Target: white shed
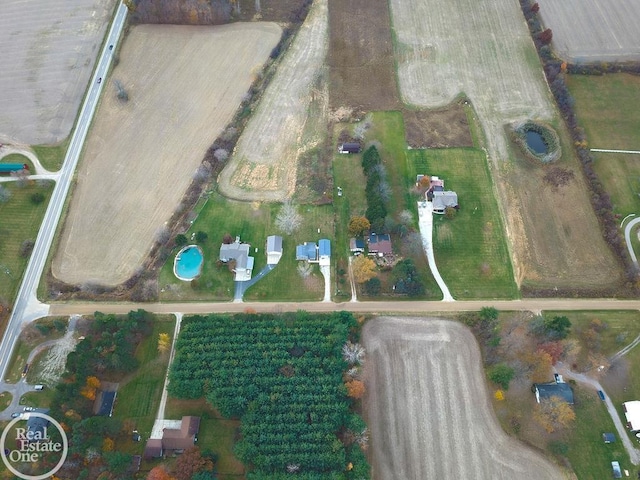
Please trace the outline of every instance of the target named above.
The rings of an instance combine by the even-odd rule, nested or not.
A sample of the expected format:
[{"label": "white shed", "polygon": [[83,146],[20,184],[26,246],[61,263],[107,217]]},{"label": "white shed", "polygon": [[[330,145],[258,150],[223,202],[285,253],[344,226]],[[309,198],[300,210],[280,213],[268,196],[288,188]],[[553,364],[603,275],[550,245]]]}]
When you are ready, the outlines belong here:
[{"label": "white shed", "polygon": [[277,264],[282,256],[282,242],[283,240],[281,236],[272,235],[267,237],[266,249],[267,259],[267,265],[273,265]]}]

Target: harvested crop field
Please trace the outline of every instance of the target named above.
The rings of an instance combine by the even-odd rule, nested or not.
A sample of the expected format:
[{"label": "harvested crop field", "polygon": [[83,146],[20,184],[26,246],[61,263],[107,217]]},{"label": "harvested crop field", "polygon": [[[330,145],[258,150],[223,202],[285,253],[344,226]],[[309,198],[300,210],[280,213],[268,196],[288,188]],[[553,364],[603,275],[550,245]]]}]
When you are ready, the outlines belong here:
[{"label": "harvested crop field", "polygon": [[[319,81],[327,49],[327,0],[316,0],[292,44],[286,51],[286,55],[262,97],[259,106],[240,137],[232,158],[220,175],[218,181],[220,193],[228,197],[240,200],[283,200],[292,195],[295,189],[298,157],[301,153],[318,145],[323,137],[315,138],[303,145],[302,134],[309,112],[309,107],[315,96],[326,97],[323,91],[314,90],[314,84]],[[320,104],[328,103],[320,98]]]},{"label": "harvested crop field", "polygon": [[328,59],[331,83],[330,104],[334,111],[342,107],[357,112],[377,110],[393,110],[401,107],[396,81],[389,7],[387,0],[332,0],[329,4],[329,28],[330,34]]},{"label": "harvested crop field", "polygon": [[367,353],[365,368],[366,395],[364,405],[371,436],[374,480],[419,480],[441,478],[516,479],[563,479],[563,473],[543,457],[504,433],[497,421],[486,388],[479,349],[474,337],[468,329],[459,323],[431,318],[412,318],[380,317],[367,323],[362,334]]},{"label": "harvested crop field", "polygon": [[403,110],[403,116],[405,125],[407,145],[412,148],[430,148],[467,147],[473,146],[473,142],[466,113],[462,105],[455,103],[447,108],[427,111]]},{"label": "harvested crop field", "polygon": [[0,83],[0,142],[22,144],[46,144],[57,143],[68,136],[74,122],[115,4],[114,0],[3,0],[0,4],[0,62],[2,69]]},{"label": "harvested crop field", "polygon": [[640,11],[637,0],[539,0],[539,13],[545,26],[553,31],[553,47],[556,53],[565,60],[577,63],[583,63],[599,61],[609,62],[632,61],[640,61],[640,30],[637,26],[640,22]]},{"label": "harvested crop field", "polygon": [[[87,142],[77,176],[77,183],[52,267],[53,274],[60,280],[70,283],[94,282],[105,285],[120,284],[132,275],[152,246],[154,236],[177,208],[208,148],[231,119],[252,81],[252,75],[260,69],[281,36],[281,27],[270,23],[238,23],[232,25],[204,27],[141,25],[132,29],[122,49],[120,62],[109,79]],[[113,79],[120,80],[131,100],[124,103],[117,99]]]},{"label": "harvested crop field", "polygon": [[543,170],[519,159],[517,153],[511,150],[505,130],[506,125],[530,119],[559,123],[559,118],[543,75],[541,66],[518,2],[492,0],[484,3],[480,10],[474,0],[391,0],[391,8],[397,42],[398,73],[401,96],[410,104],[431,108],[447,105],[462,92],[471,100],[484,133],[487,152],[493,166],[493,173],[510,243],[517,284],[527,282],[536,287],[584,287],[595,288],[621,278],[619,267],[602,237],[577,160],[569,144],[565,142],[561,166],[575,172],[575,181],[559,190],[547,191],[543,180]]}]

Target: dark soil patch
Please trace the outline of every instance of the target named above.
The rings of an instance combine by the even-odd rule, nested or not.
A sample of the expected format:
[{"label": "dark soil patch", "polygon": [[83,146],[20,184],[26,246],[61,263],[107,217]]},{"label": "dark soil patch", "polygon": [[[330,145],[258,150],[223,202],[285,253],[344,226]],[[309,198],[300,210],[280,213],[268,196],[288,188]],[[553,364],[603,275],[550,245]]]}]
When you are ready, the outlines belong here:
[{"label": "dark soil patch", "polygon": [[463,106],[457,102],[444,109],[427,111],[404,110],[403,114],[405,125],[407,144],[412,148],[422,148],[473,147],[473,142],[467,117]]},{"label": "dark soil patch", "polygon": [[396,82],[390,13],[387,0],[330,0],[329,5],[329,23],[330,37],[328,61],[330,68],[330,105],[333,110],[343,107],[351,108],[358,117],[361,112],[376,110],[396,110],[402,107]]},{"label": "dark soil patch", "polygon": [[[270,21],[280,23],[298,23],[303,19],[297,18],[297,14],[305,4],[305,0],[260,0],[260,21]],[[256,14],[255,8],[256,4],[255,0],[240,0],[241,12],[239,16],[232,12],[233,19],[244,21],[248,21],[254,19]]]},{"label": "dark soil patch", "polygon": [[548,169],[543,178],[544,182],[549,185],[556,190],[559,187],[569,184],[574,177],[574,172],[560,167],[553,167]]}]

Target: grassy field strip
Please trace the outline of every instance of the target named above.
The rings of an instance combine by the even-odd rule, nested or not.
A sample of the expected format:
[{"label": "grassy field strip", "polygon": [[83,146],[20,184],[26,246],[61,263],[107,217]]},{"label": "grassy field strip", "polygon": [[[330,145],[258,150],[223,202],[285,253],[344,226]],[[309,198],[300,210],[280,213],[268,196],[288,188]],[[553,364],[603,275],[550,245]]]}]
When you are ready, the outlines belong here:
[{"label": "grassy field strip", "polygon": [[327,0],[315,0],[307,18],[289,48],[273,79],[264,94],[256,111],[239,140],[234,155],[219,177],[219,189],[225,196],[243,200],[280,200],[293,194],[296,182],[297,159],[301,149],[309,149],[316,145],[300,145],[300,138],[307,118],[313,85],[319,75],[326,55],[328,43],[327,31],[328,25]]}]

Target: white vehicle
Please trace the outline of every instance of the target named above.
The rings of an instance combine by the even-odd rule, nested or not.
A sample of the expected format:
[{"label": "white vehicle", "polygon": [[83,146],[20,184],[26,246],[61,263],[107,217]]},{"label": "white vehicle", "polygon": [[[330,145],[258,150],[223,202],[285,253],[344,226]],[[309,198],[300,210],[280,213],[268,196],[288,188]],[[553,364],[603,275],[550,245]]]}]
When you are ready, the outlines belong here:
[{"label": "white vehicle", "polygon": [[44,385],[42,384],[38,384],[34,386],[34,390],[36,391],[40,391],[44,390]]}]

